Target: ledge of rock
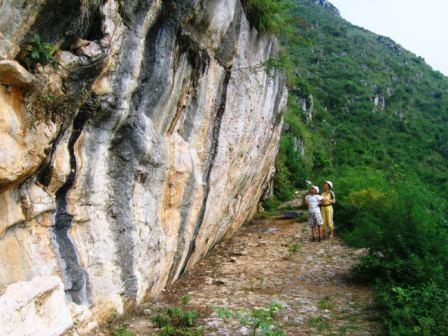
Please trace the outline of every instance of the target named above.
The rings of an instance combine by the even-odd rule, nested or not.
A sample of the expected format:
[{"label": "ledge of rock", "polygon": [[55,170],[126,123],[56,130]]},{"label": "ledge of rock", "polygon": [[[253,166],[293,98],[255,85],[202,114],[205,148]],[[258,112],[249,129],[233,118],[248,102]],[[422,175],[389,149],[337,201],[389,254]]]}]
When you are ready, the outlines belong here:
[{"label": "ledge of rock", "polygon": [[15,86],[31,86],[35,77],[31,74],[22,66],[16,61],[10,60],[0,60],[0,83],[3,84]]}]

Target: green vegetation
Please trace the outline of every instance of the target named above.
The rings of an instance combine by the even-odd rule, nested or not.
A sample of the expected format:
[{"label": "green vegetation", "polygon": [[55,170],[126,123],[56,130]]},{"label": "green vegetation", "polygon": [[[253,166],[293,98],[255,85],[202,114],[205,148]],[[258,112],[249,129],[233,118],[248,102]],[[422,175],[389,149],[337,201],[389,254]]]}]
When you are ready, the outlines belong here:
[{"label": "green vegetation", "polygon": [[320,310],[330,310],[330,311],[334,309],[334,305],[331,301],[329,297],[325,297],[319,301],[318,306]]},{"label": "green vegetation", "polygon": [[199,336],[203,335],[203,327],[196,327],[196,321],[198,316],[198,312],[190,307],[189,304],[191,297],[187,295],[182,297],[181,302],[181,306],[177,307],[170,307],[162,309],[155,315],[151,317],[151,320],[157,328],[161,328],[156,335],[163,336]]},{"label": "green vegetation", "polygon": [[317,317],[309,318],[307,322],[309,326],[315,329],[321,334],[321,333],[330,329],[330,323],[328,320],[321,316]]},{"label": "green vegetation", "polygon": [[344,196],[339,198],[339,202],[336,221],[344,225],[346,240],[356,246],[369,248],[369,253],[361,259],[354,271],[360,279],[374,283],[379,307],[384,313],[386,331],[392,335],[448,335],[448,283],[448,237],[446,217],[446,198],[436,193],[416,178],[392,176],[382,171],[346,169],[343,175],[337,178],[338,189]]},{"label": "green vegetation", "polygon": [[125,324],[121,324],[120,326],[115,329],[114,328],[111,332],[112,336],[135,336],[135,333],[127,329],[127,325]]},{"label": "green vegetation", "polygon": [[276,34],[281,34],[289,32],[292,27],[291,23],[292,17],[290,10],[292,6],[292,2],[288,0],[245,0],[243,2],[248,19],[257,29],[259,31],[263,33]]},{"label": "green vegetation", "polygon": [[290,243],[288,247],[288,252],[289,256],[292,256],[296,254],[300,251],[301,245],[298,243]]},{"label": "green vegetation", "polygon": [[263,289],[265,284],[266,278],[264,275],[259,275],[254,278],[250,279],[249,284],[249,288],[251,291]]},{"label": "green vegetation", "polygon": [[218,317],[226,319],[237,319],[241,325],[248,328],[251,336],[282,336],[284,334],[278,326],[276,322],[277,315],[285,308],[279,303],[271,302],[266,308],[245,310],[232,311],[222,307],[213,308],[217,313]]},{"label": "green vegetation", "polygon": [[346,22],[334,11],[321,7],[311,0],[297,0],[295,6],[289,8],[295,30],[301,38],[291,39],[289,34],[280,34],[283,54],[280,63],[286,67],[290,94],[276,167],[275,198],[264,202],[265,208],[273,211],[278,202],[289,200],[297,188],[303,188],[307,179],[319,184],[325,179],[333,180],[338,198],[335,214],[337,229],[348,242],[356,246],[368,248],[368,254],[360,259],[355,271],[359,278],[373,283],[378,305],[384,318],[385,333],[392,335],[448,335],[448,222],[446,218],[448,185],[448,79],[425,64],[424,60],[405,50],[388,38],[379,36]]},{"label": "green vegetation", "polygon": [[448,186],[448,114],[448,80],[442,74],[434,71],[420,59],[398,46],[390,40],[351,25],[333,13],[306,0],[300,0],[295,8],[297,28],[307,43],[292,43],[286,39],[283,44],[289,58],[293,60],[296,75],[290,88],[289,104],[285,117],[286,131],[281,140],[281,147],[277,164],[277,194],[280,199],[288,199],[295,187],[303,187],[305,178],[318,180],[320,176],[335,176],[348,167],[367,167],[404,174],[411,170],[418,179],[428,184]]},{"label": "green vegetation", "polygon": [[77,90],[66,94],[59,92],[52,93],[48,88],[41,92],[33,91],[26,97],[25,101],[27,110],[32,118],[31,123],[32,126],[36,125],[39,121],[48,120],[63,122],[69,118],[73,118],[82,107],[87,107],[91,110],[95,110],[98,106],[96,101],[91,92],[84,87],[82,87]]},{"label": "green vegetation", "polygon": [[50,64],[54,64],[56,61],[54,55],[58,48],[51,44],[43,42],[38,34],[34,34],[30,42],[27,47],[25,55],[23,61],[28,70],[34,71],[36,65],[39,64],[43,66]]}]

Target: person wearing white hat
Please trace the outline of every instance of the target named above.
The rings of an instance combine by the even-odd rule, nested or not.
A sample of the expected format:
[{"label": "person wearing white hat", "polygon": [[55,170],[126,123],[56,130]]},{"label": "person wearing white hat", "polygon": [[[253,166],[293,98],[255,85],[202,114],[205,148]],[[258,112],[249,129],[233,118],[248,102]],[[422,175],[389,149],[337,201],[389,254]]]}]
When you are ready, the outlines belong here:
[{"label": "person wearing white hat", "polygon": [[327,225],[330,229],[330,239],[334,239],[334,233],[333,210],[333,206],[336,202],[335,194],[332,190],[334,184],[330,181],[325,181],[323,185],[323,191],[320,195],[324,198],[321,204],[321,212],[323,220],[323,227],[322,225],[323,237],[325,238],[327,227]]},{"label": "person wearing white hat", "polygon": [[322,235],[322,227],[323,221],[321,213],[320,207],[323,197],[319,195],[319,188],[316,186],[311,186],[309,193],[304,200],[305,204],[308,206],[309,218],[309,225],[311,229],[312,235],[312,241],[316,241],[316,238],[320,242]]}]

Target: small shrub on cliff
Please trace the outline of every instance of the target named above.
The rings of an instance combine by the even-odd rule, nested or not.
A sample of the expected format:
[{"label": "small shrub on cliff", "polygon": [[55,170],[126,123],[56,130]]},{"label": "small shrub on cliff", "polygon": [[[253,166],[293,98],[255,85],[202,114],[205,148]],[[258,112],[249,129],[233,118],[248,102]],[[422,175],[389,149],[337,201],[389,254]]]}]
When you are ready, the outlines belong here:
[{"label": "small shrub on cliff", "polygon": [[27,46],[24,57],[23,61],[25,65],[29,70],[33,71],[36,65],[39,64],[43,66],[50,64],[54,64],[56,60],[54,56],[58,48],[51,44],[42,41],[38,34],[34,34],[34,35],[30,42]]},{"label": "small shrub on cliff", "polygon": [[290,88],[293,84],[296,76],[294,72],[294,62],[285,48],[285,44],[292,43],[307,43],[299,33],[295,22],[296,18],[292,15],[295,4],[293,0],[243,0],[243,5],[248,19],[252,26],[255,26],[260,33],[274,35],[280,40],[280,46],[278,55],[264,63],[257,69],[266,69],[268,74],[272,74],[272,70],[277,69],[281,69],[285,75],[287,84]]},{"label": "small shrub on cliff", "polygon": [[74,92],[65,94],[60,92],[54,93],[47,91],[41,93],[33,92],[26,98],[26,107],[33,120],[32,124],[35,124],[39,120],[45,120],[62,121],[68,117],[73,117],[83,105],[90,104],[96,108],[96,103],[90,91],[85,88],[82,88]]}]

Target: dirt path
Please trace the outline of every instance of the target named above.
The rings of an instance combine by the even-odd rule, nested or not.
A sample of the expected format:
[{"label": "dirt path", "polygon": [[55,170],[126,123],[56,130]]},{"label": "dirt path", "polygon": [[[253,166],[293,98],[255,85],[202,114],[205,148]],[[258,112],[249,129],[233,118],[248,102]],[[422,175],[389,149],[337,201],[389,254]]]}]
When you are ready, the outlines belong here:
[{"label": "dirt path", "polygon": [[257,221],[241,229],[233,239],[222,243],[204,260],[193,270],[165,291],[157,300],[147,304],[140,314],[128,317],[125,322],[136,335],[155,335],[156,329],[152,327],[147,315],[157,307],[178,305],[181,297],[187,294],[192,297],[191,303],[204,315],[200,323],[206,327],[205,335],[244,335],[248,332],[236,322],[232,323],[217,318],[211,310],[211,306],[222,306],[232,309],[262,307],[274,301],[282,304],[287,308],[278,319],[286,335],[377,335],[381,334],[372,309],[370,288],[350,280],[350,269],[355,259],[362,251],[352,249],[342,244],[338,240],[313,243],[308,240],[308,230],[305,224],[292,221],[266,219]]}]

